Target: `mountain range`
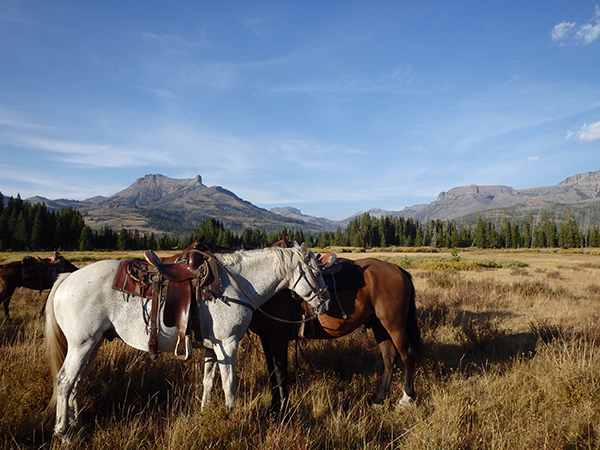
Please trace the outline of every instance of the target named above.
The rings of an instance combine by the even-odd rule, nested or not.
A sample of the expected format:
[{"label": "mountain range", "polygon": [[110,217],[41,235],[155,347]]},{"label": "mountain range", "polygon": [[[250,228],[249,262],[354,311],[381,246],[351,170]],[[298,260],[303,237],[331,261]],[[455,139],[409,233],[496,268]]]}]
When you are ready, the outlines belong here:
[{"label": "mountain range", "polygon": [[26,199],[32,203],[44,202],[49,209],[72,207],[81,212],[87,225],[96,230],[105,226],[115,229],[127,228],[158,233],[168,232],[181,234],[188,233],[199,227],[202,221],[211,217],[220,221],[225,227],[237,232],[249,227],[275,231],[285,227],[313,233],[325,230],[334,230],[339,226],[343,229],[353,219],[366,213],[374,217],[391,216],[411,217],[416,220],[437,219],[450,219],[466,225],[475,223],[480,216],[487,220],[522,219],[531,214],[535,216],[545,209],[556,220],[561,220],[568,206],[581,226],[600,225],[600,171],[582,173],[568,178],[556,185],[519,190],[504,185],[486,186],[471,185],[453,188],[440,194],[436,200],[428,204],[411,206],[398,211],[389,211],[375,208],[357,213],[341,221],[336,221],[304,215],[300,210],[290,207],[280,207],[266,210],[238,197],[232,192],[219,186],[205,187],[200,174],[192,179],[172,179],[159,174],[150,174],[138,179],[129,187],[110,197],[97,196],[82,201],[61,199],[53,200],[38,196]]}]

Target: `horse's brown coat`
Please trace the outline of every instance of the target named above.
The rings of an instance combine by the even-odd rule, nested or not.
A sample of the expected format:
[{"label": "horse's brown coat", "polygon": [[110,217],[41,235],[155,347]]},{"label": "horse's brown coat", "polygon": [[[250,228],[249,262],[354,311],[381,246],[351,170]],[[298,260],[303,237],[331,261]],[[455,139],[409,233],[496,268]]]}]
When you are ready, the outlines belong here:
[{"label": "horse's brown coat", "polygon": [[52,258],[27,257],[20,261],[10,262],[0,267],[0,282],[2,289],[0,293],[0,302],[4,307],[5,318],[9,318],[9,302],[16,288],[21,287],[42,291],[52,287],[59,273],[70,272],[77,270],[75,266],[59,254],[56,251]]},{"label": "horse's brown coat", "polygon": [[[314,322],[314,335],[310,335],[310,339],[332,339],[346,335],[365,325],[372,328],[382,353],[385,369],[380,389],[373,403],[381,403],[388,396],[393,371],[398,355],[402,359],[405,369],[404,392],[413,399],[415,395],[413,382],[416,360],[422,345],[417,320],[413,284],[410,275],[399,266],[376,259],[368,258],[354,262],[362,279],[359,287],[337,290],[338,303],[335,292],[330,292],[331,300],[328,312],[320,316]],[[251,322],[250,329],[260,336],[267,360],[273,392],[272,407],[279,409],[280,414],[285,413],[288,395],[287,388],[287,354],[288,342],[297,338],[296,327],[292,324],[277,321],[268,317],[260,311],[256,311]],[[295,301],[287,291],[282,291],[260,308],[270,316],[290,321],[295,319],[294,311]]]}]

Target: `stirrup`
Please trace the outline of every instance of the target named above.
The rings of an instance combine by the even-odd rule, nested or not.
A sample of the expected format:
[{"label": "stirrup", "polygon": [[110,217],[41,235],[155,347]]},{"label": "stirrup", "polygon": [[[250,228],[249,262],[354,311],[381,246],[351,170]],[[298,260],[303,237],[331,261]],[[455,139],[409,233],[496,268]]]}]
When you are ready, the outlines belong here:
[{"label": "stirrup", "polygon": [[193,351],[191,339],[189,335],[186,335],[183,345],[185,349],[185,353],[179,353],[181,341],[181,336],[178,335],[177,343],[175,348],[174,353],[177,358],[181,360],[188,360],[191,358]]}]

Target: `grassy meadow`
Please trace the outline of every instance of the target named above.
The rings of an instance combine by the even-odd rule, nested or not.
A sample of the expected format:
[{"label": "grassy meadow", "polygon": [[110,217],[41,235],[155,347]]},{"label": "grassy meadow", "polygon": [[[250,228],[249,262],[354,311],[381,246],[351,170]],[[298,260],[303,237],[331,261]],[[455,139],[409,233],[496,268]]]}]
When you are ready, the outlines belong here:
[{"label": "grassy meadow", "polygon": [[[192,361],[183,363],[166,354],[153,363],[148,356],[117,341],[103,345],[82,389],[83,421],[90,438],[76,447],[95,449],[442,449],[599,449],[600,441],[600,253],[591,251],[564,252],[556,250],[410,252],[406,249],[367,251],[333,249],[341,256],[352,258],[377,257],[402,265],[414,276],[421,329],[426,347],[426,357],[419,366],[415,382],[418,400],[408,408],[395,407],[402,394],[402,370],[396,372],[390,397],[382,407],[369,407],[369,400],[377,391],[384,366],[370,330],[363,330],[331,342],[301,342],[296,355],[295,345],[290,345],[290,369],[296,380],[290,385],[292,416],[284,423],[276,423],[266,411],[270,397],[266,368],[257,336],[248,334],[241,343],[238,364],[239,387],[237,409],[227,411],[219,384],[212,407],[200,411],[204,352],[196,350]],[[45,358],[43,319],[39,314],[46,294],[19,288],[11,301],[11,321],[0,321],[0,448],[67,448],[51,439],[53,423],[44,421],[44,410],[53,390]],[[64,253],[79,267],[99,259],[128,257],[129,253]],[[22,254],[0,253],[0,264],[22,258]]]}]

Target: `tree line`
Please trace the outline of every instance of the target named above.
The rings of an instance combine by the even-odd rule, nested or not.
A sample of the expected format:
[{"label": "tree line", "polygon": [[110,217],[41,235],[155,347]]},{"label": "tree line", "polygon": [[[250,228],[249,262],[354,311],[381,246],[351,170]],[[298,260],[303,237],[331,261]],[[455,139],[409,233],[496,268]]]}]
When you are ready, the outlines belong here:
[{"label": "tree line", "polygon": [[428,220],[420,221],[410,218],[387,216],[376,218],[366,213],[353,219],[343,231],[340,226],[334,231],[326,231],[316,234],[306,234],[301,230],[290,230],[284,227],[280,231],[268,233],[257,228],[245,228],[241,234],[234,233],[214,218],[207,219],[190,234],[177,236],[165,234],[156,237],[155,233],[124,229],[117,231],[107,227],[95,231],[86,225],[80,212],[70,207],[55,211],[48,210],[44,204],[31,204],[18,197],[5,199],[0,192],[0,251],[39,251],[139,250],[148,249],[159,250],[182,249],[198,238],[225,247],[250,248],[264,248],[287,236],[291,241],[304,242],[311,247],[341,246],[371,248],[396,246],[405,247],[418,247],[455,248],[475,246],[481,248],[567,248],[600,247],[600,234],[598,226],[580,229],[571,211],[566,207],[563,219],[558,222],[545,211],[520,221],[504,219],[499,222],[486,221],[479,217],[475,226],[462,226],[453,220]]}]

